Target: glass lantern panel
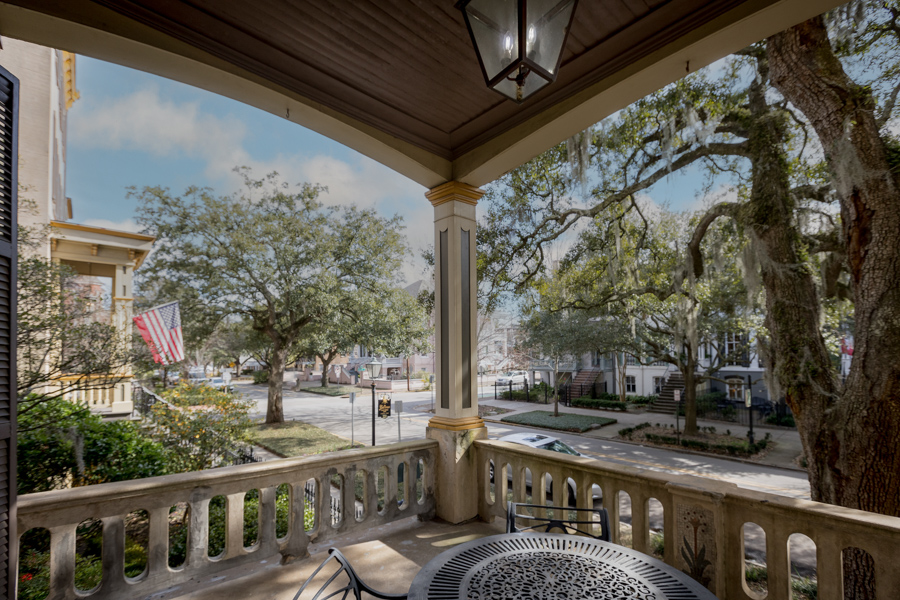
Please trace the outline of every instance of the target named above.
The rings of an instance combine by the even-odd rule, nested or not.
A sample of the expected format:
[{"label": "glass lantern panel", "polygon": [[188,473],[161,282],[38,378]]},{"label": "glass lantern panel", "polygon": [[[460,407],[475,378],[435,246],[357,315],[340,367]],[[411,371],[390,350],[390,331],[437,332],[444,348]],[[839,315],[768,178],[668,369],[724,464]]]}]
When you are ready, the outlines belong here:
[{"label": "glass lantern panel", "polygon": [[475,38],[476,49],[482,61],[488,80],[494,77],[519,58],[519,45],[517,21],[518,0],[474,0],[465,7],[466,16]]},{"label": "glass lantern panel", "polygon": [[521,97],[517,97],[517,86],[514,80],[505,79],[497,83],[493,88],[511,99],[517,101],[522,101],[549,83],[550,82],[535,72],[531,72],[524,81]]},{"label": "glass lantern panel", "polygon": [[526,56],[548,72],[554,75],[565,40],[575,0],[528,0],[526,4]]}]

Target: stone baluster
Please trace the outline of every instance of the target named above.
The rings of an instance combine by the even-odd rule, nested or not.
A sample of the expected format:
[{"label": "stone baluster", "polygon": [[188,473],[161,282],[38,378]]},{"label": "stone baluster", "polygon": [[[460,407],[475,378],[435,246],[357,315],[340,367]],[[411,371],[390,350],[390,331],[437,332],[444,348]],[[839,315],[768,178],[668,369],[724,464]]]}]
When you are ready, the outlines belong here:
[{"label": "stone baluster", "polygon": [[277,550],[278,545],[276,539],[276,486],[267,486],[259,489],[258,520],[258,543],[260,551],[268,554]]},{"label": "stone baluster", "polygon": [[243,507],[245,494],[241,492],[226,495],[226,513],[225,526],[226,530],[225,541],[225,553],[224,558],[228,559],[242,555],[244,552],[243,537]]},{"label": "stone baluster", "polygon": [[162,578],[168,571],[168,557],[169,525],[168,520],[170,507],[163,506],[148,510],[149,524],[148,559],[147,572],[148,578]]},{"label": "stone baluster", "polygon": [[61,600],[75,596],[74,588],[76,535],[76,524],[49,528],[51,539],[50,575],[50,593],[47,600]]},{"label": "stone baluster", "polygon": [[818,595],[818,600],[844,600],[842,573],[843,568],[842,561],[842,550],[840,542],[837,536],[832,535],[825,531],[817,531],[814,540],[816,544],[816,568]]},{"label": "stone baluster", "polygon": [[188,544],[186,562],[185,567],[195,572],[208,562],[208,534],[209,498],[193,498],[190,503],[190,509],[188,533]]},{"label": "stone baluster", "polygon": [[769,521],[763,528],[766,536],[766,555],[768,598],[772,600],[791,600],[790,558],[788,544],[789,537],[793,532],[789,527]]},{"label": "stone baluster", "polygon": [[291,484],[290,497],[290,527],[287,541],[282,551],[287,557],[304,558],[308,556],[308,547],[309,539],[305,529],[305,490],[304,492],[305,481]]},{"label": "stone baluster", "polygon": [[126,590],[127,586],[124,575],[125,529],[124,518],[120,516],[102,517],[102,553],[101,557],[102,567],[102,585],[105,593],[113,593]]},{"label": "stone baluster", "polygon": [[603,497],[603,506],[608,510],[608,518],[610,530],[610,539],[613,543],[620,544],[620,519],[619,488],[609,481],[602,481],[601,486]]},{"label": "stone baluster", "polygon": [[641,490],[633,490],[630,492],[631,502],[632,530],[632,548],[643,553],[649,554],[649,534],[648,511],[648,498]]},{"label": "stone baluster", "polygon": [[[573,472],[572,476],[576,484],[576,507],[582,509],[593,509],[592,479],[586,472]],[[583,525],[579,525],[578,529],[583,532],[592,535],[598,534],[590,523]],[[575,513],[579,515],[578,520],[583,521],[593,520],[593,513]]]}]

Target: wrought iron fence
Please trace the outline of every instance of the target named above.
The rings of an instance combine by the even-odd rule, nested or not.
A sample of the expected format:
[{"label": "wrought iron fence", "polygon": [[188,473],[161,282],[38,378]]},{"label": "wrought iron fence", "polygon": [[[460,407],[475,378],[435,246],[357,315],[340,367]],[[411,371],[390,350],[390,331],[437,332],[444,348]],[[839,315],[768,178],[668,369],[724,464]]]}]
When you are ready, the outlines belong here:
[{"label": "wrought iron fence", "polygon": [[494,383],[494,399],[508,399],[526,402],[548,404],[552,399],[553,391],[550,386],[541,384],[532,386],[526,381],[521,382],[502,384]]}]

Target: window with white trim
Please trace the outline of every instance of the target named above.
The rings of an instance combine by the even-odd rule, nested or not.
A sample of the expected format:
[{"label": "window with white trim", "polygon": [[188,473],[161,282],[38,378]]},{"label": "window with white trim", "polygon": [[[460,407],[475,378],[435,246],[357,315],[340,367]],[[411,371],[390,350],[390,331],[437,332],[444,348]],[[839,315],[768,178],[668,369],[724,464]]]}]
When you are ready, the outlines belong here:
[{"label": "window with white trim", "polygon": [[728,392],[728,399],[734,401],[743,401],[744,380],[740,378],[732,378],[727,380]]},{"label": "window with white trim", "polygon": [[636,393],[636,376],[626,376],[625,380],[626,384],[626,393]]}]

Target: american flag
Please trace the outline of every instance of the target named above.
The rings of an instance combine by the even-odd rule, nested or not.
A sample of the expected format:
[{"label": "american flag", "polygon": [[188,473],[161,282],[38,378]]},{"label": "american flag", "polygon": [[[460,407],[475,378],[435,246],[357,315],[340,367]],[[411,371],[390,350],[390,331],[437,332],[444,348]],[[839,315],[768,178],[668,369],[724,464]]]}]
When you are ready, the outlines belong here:
[{"label": "american flag", "polygon": [[134,317],[133,319],[142,337],[149,347],[156,362],[165,365],[173,364],[184,359],[184,352],[181,323],[178,302],[174,302],[156,307],[140,315]]}]

